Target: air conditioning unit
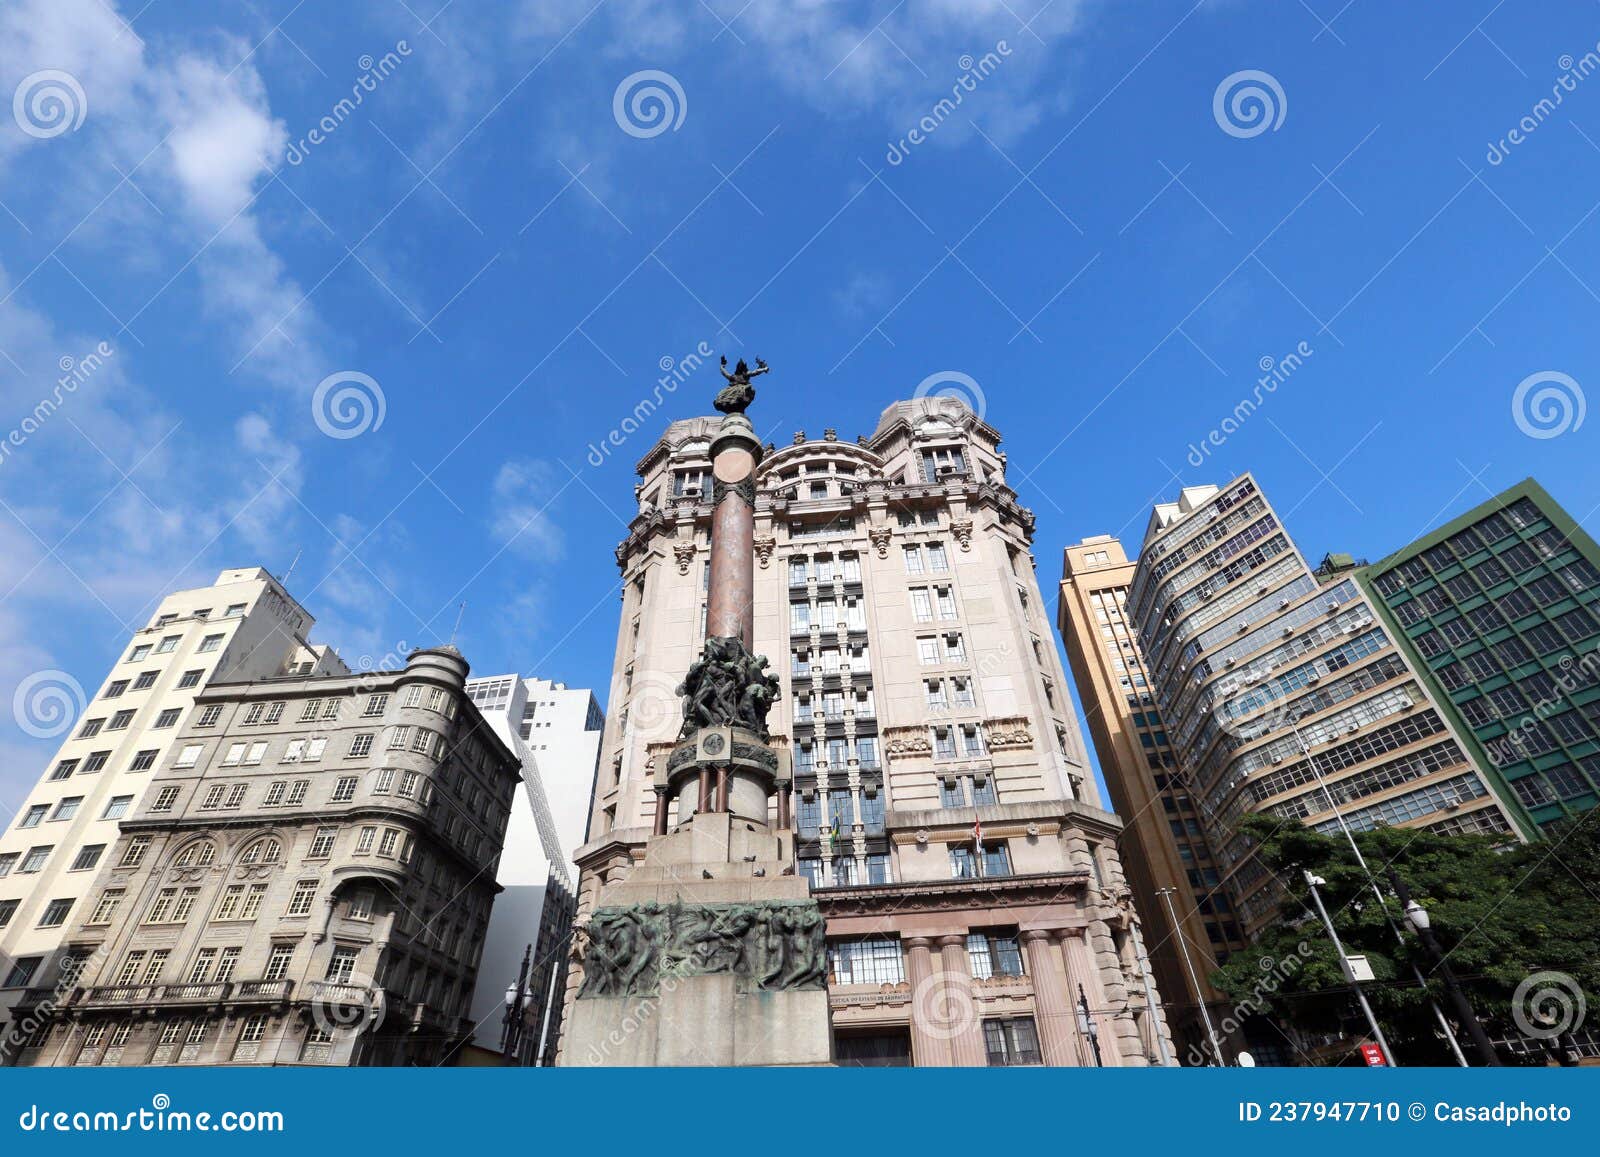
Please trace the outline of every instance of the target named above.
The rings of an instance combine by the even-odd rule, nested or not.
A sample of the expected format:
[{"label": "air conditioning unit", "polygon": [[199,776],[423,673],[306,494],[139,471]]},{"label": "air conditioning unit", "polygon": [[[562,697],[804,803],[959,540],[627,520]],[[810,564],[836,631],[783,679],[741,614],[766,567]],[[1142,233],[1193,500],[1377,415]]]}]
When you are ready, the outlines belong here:
[{"label": "air conditioning unit", "polygon": [[1263,595],[1267,594],[1270,588],[1270,584],[1262,583],[1257,588],[1257,593]]},{"label": "air conditioning unit", "polygon": [[1236,663],[1238,659],[1231,657],[1226,660],[1225,667],[1232,668]]},{"label": "air conditioning unit", "polygon": [[1334,601],[1330,601],[1325,604],[1325,608],[1328,613],[1336,613],[1339,609],[1339,604]]},{"label": "air conditioning unit", "polygon": [[1293,628],[1289,626],[1282,627],[1281,633],[1283,637],[1290,637],[1293,633]]},{"label": "air conditioning unit", "polygon": [[1259,677],[1254,671],[1243,674],[1243,682],[1246,684],[1253,684],[1258,681]]},{"label": "air conditioning unit", "polygon": [[1320,674],[1316,673],[1309,674],[1305,681],[1307,686],[1314,685],[1320,681]]},{"label": "air conditioning unit", "polygon": [[1271,759],[1271,763],[1274,765],[1278,765],[1282,764],[1284,760],[1284,756],[1280,754],[1281,755],[1274,755]]},{"label": "air conditioning unit", "polygon": [[1416,704],[1408,697],[1402,697],[1397,701],[1398,705],[1402,711],[1412,710]]},{"label": "air conditioning unit", "polygon": [[1343,633],[1350,635],[1357,633],[1361,629],[1362,623],[1353,622],[1346,625],[1343,629]]},{"label": "air conditioning unit", "polygon": [[1279,609],[1285,609],[1289,607],[1292,601],[1286,597],[1281,599],[1278,604]]},{"label": "air conditioning unit", "polygon": [[1246,621],[1242,621],[1237,624],[1237,633],[1243,634],[1249,630],[1249,623]]}]

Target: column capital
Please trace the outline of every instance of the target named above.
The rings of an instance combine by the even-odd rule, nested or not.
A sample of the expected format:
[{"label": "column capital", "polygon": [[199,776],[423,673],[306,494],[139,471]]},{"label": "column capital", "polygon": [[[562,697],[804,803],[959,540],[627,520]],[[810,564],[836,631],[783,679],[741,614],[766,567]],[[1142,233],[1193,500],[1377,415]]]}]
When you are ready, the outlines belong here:
[{"label": "column capital", "polygon": [[1041,941],[1050,941],[1056,939],[1061,930],[1051,929],[1035,929],[1023,929],[1019,934],[1019,939],[1024,943],[1031,943]]},{"label": "column capital", "polygon": [[962,933],[958,934],[948,934],[937,937],[937,942],[941,949],[948,947],[960,947],[964,948],[966,944],[966,934]]},{"label": "column capital", "polygon": [[915,950],[930,950],[934,942],[929,937],[923,936],[913,936],[905,938],[904,942],[908,948]]}]

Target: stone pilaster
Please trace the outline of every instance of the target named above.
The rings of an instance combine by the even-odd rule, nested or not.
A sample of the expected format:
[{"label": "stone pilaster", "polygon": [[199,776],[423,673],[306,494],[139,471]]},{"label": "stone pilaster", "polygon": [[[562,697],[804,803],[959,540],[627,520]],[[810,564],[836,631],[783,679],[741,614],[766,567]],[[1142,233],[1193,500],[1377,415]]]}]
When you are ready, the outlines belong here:
[{"label": "stone pilaster", "polygon": [[1076,1066],[1078,1061],[1074,1038],[1075,1016],[1065,968],[1052,934],[1045,930],[1033,929],[1021,933],[1035,995],[1036,1019],[1043,1062],[1050,1066]]},{"label": "stone pilaster", "polygon": [[947,1012],[946,1031],[951,1037],[952,1064],[963,1067],[986,1067],[987,1051],[983,1039],[979,1013],[975,1001],[964,935],[952,934],[938,939],[947,988],[944,994],[944,1006]]},{"label": "stone pilaster", "polygon": [[915,1067],[948,1067],[953,1063],[949,1039],[932,1024],[929,1017],[922,1015],[925,1009],[937,1007],[942,996],[933,992],[936,983],[931,950],[932,942],[926,937],[910,937],[905,942],[908,959],[908,977],[913,993],[913,1010],[911,1018],[912,1056]]}]

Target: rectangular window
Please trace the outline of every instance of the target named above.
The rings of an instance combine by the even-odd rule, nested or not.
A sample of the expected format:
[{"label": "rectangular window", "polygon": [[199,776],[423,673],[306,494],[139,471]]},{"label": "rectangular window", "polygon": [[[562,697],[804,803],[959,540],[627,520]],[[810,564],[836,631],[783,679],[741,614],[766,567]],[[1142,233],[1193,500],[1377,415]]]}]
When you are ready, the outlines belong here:
[{"label": "rectangular window", "polygon": [[203,744],[186,744],[181,748],[178,756],[172,766],[176,769],[185,769],[195,767],[204,748]]},{"label": "rectangular window", "polygon": [[123,855],[118,864],[118,868],[136,868],[141,864],[147,853],[151,842],[151,837],[145,836],[138,836],[131,839],[124,849]]},{"label": "rectangular window", "polygon": [[24,856],[18,869],[18,874],[34,874],[41,872],[48,860],[54,845],[45,845],[31,847]]},{"label": "rectangular window", "polygon": [[351,776],[349,777],[340,777],[337,781],[332,797],[332,802],[348,802],[354,799],[359,781],[358,777]]},{"label": "rectangular window", "polygon": [[[151,810],[157,812],[172,811],[179,794],[179,788],[175,786],[168,786],[162,788],[152,805]],[[132,797],[117,797],[130,801]],[[108,808],[108,814],[106,818],[111,818]],[[124,802],[124,811],[127,806]]]},{"label": "rectangular window", "polygon": [[119,906],[124,895],[124,889],[118,888],[108,888],[102,893],[88,922],[91,925],[104,925],[109,924]]},{"label": "rectangular window", "polygon": [[151,769],[154,765],[159,753],[159,749],[142,749],[137,752],[129,767],[130,772],[137,772]]},{"label": "rectangular window", "polygon": [[198,647],[196,652],[203,653],[215,652],[220,646],[224,636],[220,633],[205,636]]},{"label": "rectangular window", "polygon": [[227,809],[237,809],[241,807],[247,795],[248,789],[248,784],[241,783],[232,785],[229,790],[224,806]]},{"label": "rectangular window", "polygon": [[17,824],[19,829],[28,829],[36,827],[43,822],[49,811],[49,805],[41,804],[28,807]]},{"label": "rectangular window", "polygon": [[227,790],[227,784],[216,783],[209,786],[199,806],[201,810],[214,810],[220,807],[224,796]]},{"label": "rectangular window", "polygon": [[54,813],[51,818],[52,822],[69,820],[75,817],[81,805],[83,796],[64,797],[58,804]]},{"label": "rectangular window", "polygon": [[378,854],[385,857],[393,857],[400,833],[396,829],[386,828],[383,832],[379,845]]},{"label": "rectangular window", "polygon": [[129,685],[129,681],[125,679],[114,681],[109,684],[103,694],[102,698],[112,698],[119,697],[125,693]]},{"label": "rectangular window", "polygon": [[104,769],[109,759],[110,754],[109,750],[94,751],[85,759],[80,774],[89,774],[96,773]]},{"label": "rectangular window", "polygon": [[238,917],[243,920],[255,920],[259,914],[268,887],[262,883],[250,887],[247,893]]},{"label": "rectangular window", "polygon": [[988,1063],[992,1067],[1004,1067],[1042,1064],[1035,1024],[1032,1016],[1000,1019],[987,1019],[982,1022]]},{"label": "rectangular window", "polygon": [[59,927],[64,924],[75,901],[71,899],[54,899],[49,902],[43,911],[37,926],[41,928]]},{"label": "rectangular window", "polygon": [[295,887],[286,914],[291,917],[305,916],[310,913],[317,886],[316,881],[299,881]]},{"label": "rectangular window", "polygon": [[969,965],[973,976],[980,979],[988,979],[998,976],[1022,976],[1024,972],[1020,946],[1015,935],[978,932],[970,932],[967,938]]},{"label": "rectangular window", "polygon": [[361,733],[352,737],[350,748],[348,754],[348,758],[356,758],[365,757],[371,752],[374,738],[373,733]]},{"label": "rectangular window", "polygon": [[184,671],[177,684],[177,689],[189,689],[198,685],[203,675],[203,669],[192,669]]},{"label": "rectangular window", "polygon": [[325,827],[317,830],[307,854],[307,859],[325,859],[331,856],[337,835],[337,828]]},{"label": "rectangular window", "polygon": [[286,977],[293,952],[293,945],[278,944],[272,947],[264,973],[264,979],[271,981],[281,980]]},{"label": "rectangular window", "polygon": [[360,829],[356,850],[356,854],[366,854],[371,852],[377,832],[377,827],[367,826]]},{"label": "rectangular window", "polygon": [[362,713],[362,717],[381,717],[386,709],[389,696],[385,694],[374,694],[369,697]]},{"label": "rectangular window", "polygon": [[68,871],[86,871],[94,869],[98,864],[104,852],[106,845],[101,844],[83,846]]},{"label": "rectangular window", "polygon": [[174,651],[181,640],[181,635],[169,635],[163,637],[155,647],[154,654],[166,654]]},{"label": "rectangular window", "polygon": [[181,708],[170,708],[160,711],[153,725],[153,729],[166,729],[175,726],[181,714]]},{"label": "rectangular window", "polygon": [[131,688],[136,691],[149,689],[154,685],[160,672],[154,671],[146,671],[140,673],[136,678]]}]

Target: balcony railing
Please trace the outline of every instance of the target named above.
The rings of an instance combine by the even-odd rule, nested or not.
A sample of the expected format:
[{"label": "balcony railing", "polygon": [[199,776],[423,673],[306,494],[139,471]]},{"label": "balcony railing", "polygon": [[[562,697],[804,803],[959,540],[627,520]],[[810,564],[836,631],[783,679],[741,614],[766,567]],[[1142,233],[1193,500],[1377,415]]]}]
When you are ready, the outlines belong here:
[{"label": "balcony railing", "polygon": [[366,986],[339,982],[321,981],[313,981],[311,985],[311,999],[315,1002],[324,1004],[366,1007],[374,1003],[379,997],[377,991]]},{"label": "balcony railing", "polygon": [[227,1000],[246,1001],[280,1001],[288,998],[294,982],[287,980],[257,980],[238,982],[109,985],[83,989],[74,1003],[79,1007],[112,1007],[148,1005],[210,1004]]}]

